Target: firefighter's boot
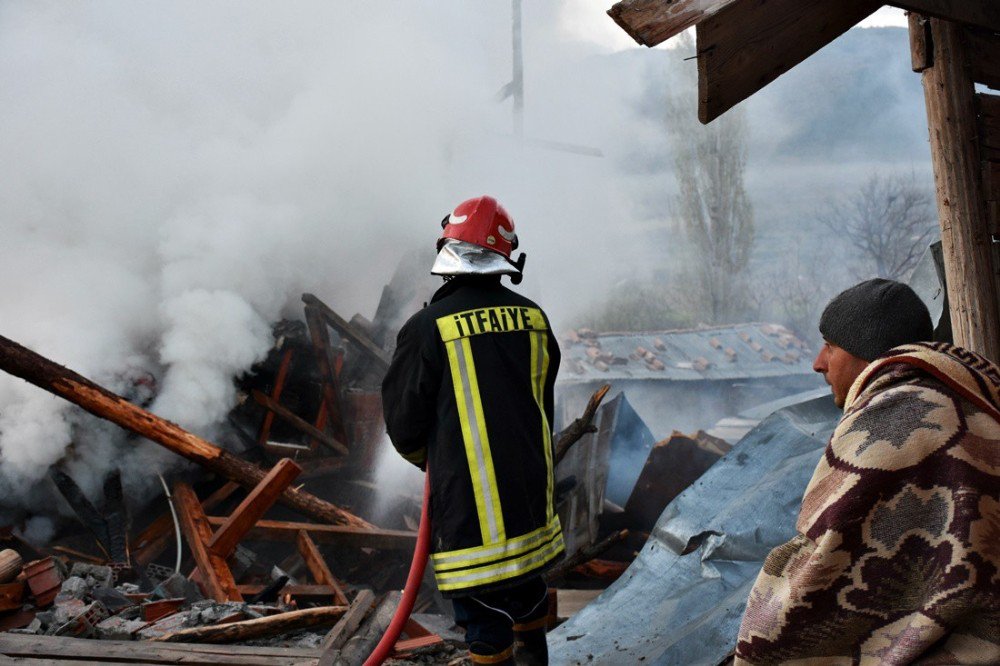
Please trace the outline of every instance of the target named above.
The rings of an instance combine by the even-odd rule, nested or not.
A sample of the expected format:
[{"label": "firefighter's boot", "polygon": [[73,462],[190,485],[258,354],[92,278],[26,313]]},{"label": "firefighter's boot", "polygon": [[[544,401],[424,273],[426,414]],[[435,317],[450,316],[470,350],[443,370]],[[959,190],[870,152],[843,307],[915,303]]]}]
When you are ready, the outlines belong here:
[{"label": "firefighter's boot", "polygon": [[547,617],[543,617],[537,620],[527,623],[519,623],[514,625],[515,639],[515,649],[516,665],[521,666],[548,666],[547,641],[546,637]]},{"label": "firefighter's boot", "polygon": [[498,651],[493,647],[487,644],[478,642],[474,642],[469,645],[470,651],[470,659],[473,664],[487,664],[495,666],[514,666],[516,663],[513,656],[514,650],[513,644],[502,650]]}]

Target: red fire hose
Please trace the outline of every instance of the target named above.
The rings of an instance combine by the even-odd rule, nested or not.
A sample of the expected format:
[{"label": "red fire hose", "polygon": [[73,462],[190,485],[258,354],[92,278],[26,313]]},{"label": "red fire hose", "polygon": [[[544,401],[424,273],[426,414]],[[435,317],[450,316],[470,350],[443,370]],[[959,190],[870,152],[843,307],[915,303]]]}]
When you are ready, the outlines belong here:
[{"label": "red fire hose", "polygon": [[428,518],[428,508],[430,496],[430,487],[429,474],[425,474],[425,484],[422,510],[414,553],[405,587],[398,607],[384,635],[372,653],[364,663],[364,666],[380,666],[390,655],[412,611],[423,576],[428,557],[430,542],[430,522]]}]

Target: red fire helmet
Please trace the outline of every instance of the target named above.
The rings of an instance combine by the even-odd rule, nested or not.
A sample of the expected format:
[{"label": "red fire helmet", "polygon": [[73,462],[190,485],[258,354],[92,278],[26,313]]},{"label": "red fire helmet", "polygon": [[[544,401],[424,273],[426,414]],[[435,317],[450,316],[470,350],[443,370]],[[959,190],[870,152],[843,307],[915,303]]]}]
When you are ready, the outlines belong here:
[{"label": "red fire helmet", "polygon": [[505,209],[491,196],[482,196],[461,202],[453,212],[442,220],[443,231],[438,243],[439,251],[444,240],[449,238],[471,243],[496,252],[509,259],[513,250],[517,249],[518,243],[513,220]]}]

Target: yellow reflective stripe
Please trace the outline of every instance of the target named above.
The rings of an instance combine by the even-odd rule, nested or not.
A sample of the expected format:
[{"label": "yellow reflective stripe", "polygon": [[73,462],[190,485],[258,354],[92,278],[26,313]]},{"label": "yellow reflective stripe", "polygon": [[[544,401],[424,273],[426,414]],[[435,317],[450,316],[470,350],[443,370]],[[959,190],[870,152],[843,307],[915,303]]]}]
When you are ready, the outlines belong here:
[{"label": "yellow reflective stripe", "polygon": [[501,544],[479,546],[458,550],[435,553],[431,556],[435,571],[439,572],[457,568],[462,568],[484,563],[508,558],[536,548],[543,542],[548,541],[560,528],[559,518],[555,516],[548,524],[524,535],[510,539]]},{"label": "yellow reflective stripe", "polygon": [[495,543],[504,539],[504,528],[493,464],[490,451],[476,375],[468,339],[461,339],[445,343],[454,387],[457,409],[474,493],[483,544]]},{"label": "yellow reflective stripe", "polygon": [[491,540],[484,543],[496,543],[504,541],[506,537],[498,486],[491,451],[484,413],[470,341],[463,338],[460,343],[464,352],[465,364],[473,405],[475,420],[478,430],[478,442],[482,455],[485,473],[484,492],[491,506],[486,513],[494,521],[491,525]]},{"label": "yellow reflective stripe", "polygon": [[554,514],[554,480],[553,457],[550,426],[548,422],[545,407],[545,388],[549,362],[549,355],[547,347],[547,335],[544,331],[530,334],[531,340],[532,375],[534,396],[540,412],[542,427],[542,439],[546,463],[547,482],[546,501],[546,512],[547,520],[551,520]]},{"label": "yellow reflective stripe", "polygon": [[470,569],[436,574],[439,589],[443,592],[488,584],[519,576],[541,567],[551,560],[564,549],[561,531],[550,543],[519,558],[476,569]]},{"label": "yellow reflective stripe", "polygon": [[442,340],[446,342],[457,339],[487,333],[501,333],[521,331],[536,331],[549,330],[542,312],[538,308],[514,306],[500,306],[469,310],[440,317],[436,321]]}]

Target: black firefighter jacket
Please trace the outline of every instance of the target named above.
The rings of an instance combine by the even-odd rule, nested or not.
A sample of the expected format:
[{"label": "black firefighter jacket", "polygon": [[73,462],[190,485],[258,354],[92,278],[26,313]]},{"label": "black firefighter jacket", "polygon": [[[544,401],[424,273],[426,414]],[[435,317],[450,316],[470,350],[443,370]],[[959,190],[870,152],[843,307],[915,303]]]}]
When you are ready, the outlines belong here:
[{"label": "black firefighter jacket", "polygon": [[511,585],[539,572],[563,553],[563,542],[559,520],[554,510],[551,426],[553,415],[553,387],[561,355],[545,315],[535,303],[502,286],[499,277],[463,276],[446,283],[434,296],[431,303],[411,318],[399,332],[396,351],[382,386],[383,404],[388,433],[396,450],[409,461],[421,466],[427,461],[431,485],[432,560],[439,588],[446,597],[462,596]]}]

